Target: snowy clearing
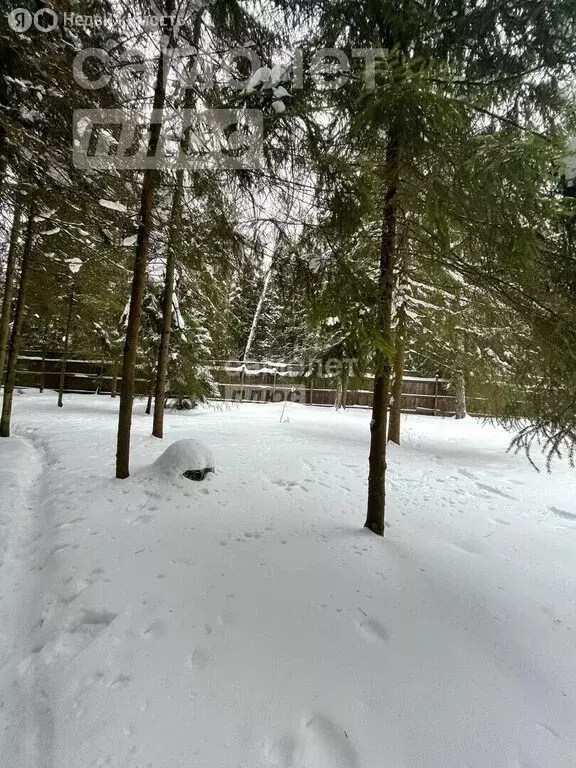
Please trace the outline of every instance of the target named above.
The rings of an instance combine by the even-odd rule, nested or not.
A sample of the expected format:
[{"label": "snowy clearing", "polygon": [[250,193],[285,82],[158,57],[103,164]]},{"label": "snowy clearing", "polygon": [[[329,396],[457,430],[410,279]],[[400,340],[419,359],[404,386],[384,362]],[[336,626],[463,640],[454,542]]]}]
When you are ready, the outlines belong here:
[{"label": "snowy clearing", "polygon": [[[12,439],[0,441],[0,665],[1,766],[8,768],[272,768],[573,768],[576,764],[576,571],[576,500],[573,471],[558,465],[552,475],[537,474],[523,457],[506,455],[507,434],[476,422],[404,416],[404,446],[390,450],[388,530],[384,541],[362,529],[365,513],[369,414],[289,405],[289,422],[280,423],[281,406],[248,405],[167,414],[164,441],[149,437],[151,421],[136,402],[133,429],[132,476],[126,481],[112,478],[118,401],[100,397],[68,396],[59,411],[54,393],[17,396]],[[216,454],[216,471],[201,482],[170,482],[151,466],[170,443],[183,438],[202,439]]]}]

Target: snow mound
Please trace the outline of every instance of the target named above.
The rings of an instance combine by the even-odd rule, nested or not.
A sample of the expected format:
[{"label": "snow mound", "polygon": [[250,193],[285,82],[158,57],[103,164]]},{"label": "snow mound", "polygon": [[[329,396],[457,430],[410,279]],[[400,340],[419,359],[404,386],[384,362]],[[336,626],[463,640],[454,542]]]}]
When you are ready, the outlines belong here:
[{"label": "snow mound", "polygon": [[198,440],[192,439],[184,439],[172,443],[159,457],[153,465],[164,474],[179,474],[193,480],[202,480],[207,473],[214,472],[215,464],[213,453],[207,445]]}]

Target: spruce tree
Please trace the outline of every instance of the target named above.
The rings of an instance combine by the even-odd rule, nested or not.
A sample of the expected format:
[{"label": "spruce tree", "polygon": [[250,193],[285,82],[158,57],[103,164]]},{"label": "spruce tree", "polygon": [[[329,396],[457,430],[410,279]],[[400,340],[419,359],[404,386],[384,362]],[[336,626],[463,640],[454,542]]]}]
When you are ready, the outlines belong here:
[{"label": "spruce tree", "polygon": [[[571,4],[523,2],[511,8],[500,3],[443,3],[441,8],[410,3],[382,2],[315,7],[305,6],[306,14],[313,19],[310,48],[326,48],[336,45],[351,54],[353,48],[377,48],[387,52],[375,66],[375,87],[358,94],[358,74],[342,87],[323,91],[310,102],[313,110],[323,96],[324,106],[343,117],[333,130],[344,134],[342,158],[371,153],[376,174],[380,217],[375,323],[375,372],[366,527],[383,536],[384,528],[387,413],[393,343],[393,273],[399,250],[401,220],[426,225],[437,249],[448,255],[454,232],[489,245],[504,261],[513,257],[521,264],[534,244],[532,234],[521,229],[521,239],[510,249],[510,225],[498,211],[487,209],[498,195],[485,193],[494,187],[494,168],[490,177],[478,166],[487,154],[506,174],[507,183],[524,183],[504,161],[507,153],[520,155],[532,134],[556,125],[565,105],[558,78],[574,63]],[[522,213],[519,197],[512,197],[504,208],[515,218]],[[490,128],[498,133],[496,141],[491,140]],[[325,152],[337,156],[325,142]],[[329,163],[321,159],[324,170]]]}]

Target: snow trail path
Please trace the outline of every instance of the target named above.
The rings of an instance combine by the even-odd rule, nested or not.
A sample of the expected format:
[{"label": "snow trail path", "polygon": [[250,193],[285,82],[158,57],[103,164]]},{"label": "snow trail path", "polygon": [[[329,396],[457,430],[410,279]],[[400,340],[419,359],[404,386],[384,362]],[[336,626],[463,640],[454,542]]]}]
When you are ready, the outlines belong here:
[{"label": "snow trail path", "polygon": [[[0,676],[1,768],[294,768],[576,768],[576,637],[576,498],[573,473],[560,466],[552,476],[537,475],[522,458],[506,455],[507,435],[471,420],[463,423],[423,417],[403,419],[404,446],[390,449],[388,535],[383,541],[364,530],[369,414],[289,406],[290,423],[279,423],[280,408],[255,405],[168,415],[165,441],[149,437],[150,421],[135,404],[131,478],[120,482],[113,478],[117,402],[98,397],[69,396],[61,411],[48,393],[16,398],[16,439],[0,442],[0,536],[4,535],[1,595],[3,666]],[[186,437],[200,438],[215,451],[217,472],[202,482],[169,482],[151,466],[169,442]]]},{"label": "snow trail path", "polygon": [[0,486],[2,490],[2,504],[0,516],[0,550],[2,554],[0,565],[0,625],[3,629],[1,636],[0,689],[4,694],[0,709],[1,754],[7,765],[52,768],[51,750],[52,744],[51,721],[48,702],[37,681],[33,649],[34,628],[31,623],[36,601],[44,599],[41,573],[46,530],[44,510],[41,502],[46,474],[43,451],[33,441],[30,432],[0,441]]}]

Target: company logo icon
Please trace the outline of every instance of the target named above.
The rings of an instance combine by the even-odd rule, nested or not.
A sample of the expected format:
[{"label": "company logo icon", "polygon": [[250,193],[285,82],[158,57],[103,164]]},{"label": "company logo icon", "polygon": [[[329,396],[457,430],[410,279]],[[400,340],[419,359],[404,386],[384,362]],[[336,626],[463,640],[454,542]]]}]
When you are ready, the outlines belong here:
[{"label": "company logo icon", "polygon": [[26,8],[15,8],[8,15],[8,26],[14,31],[21,33],[28,31],[32,25],[33,21],[33,16]]},{"label": "company logo icon", "polygon": [[27,8],[17,8],[12,10],[8,15],[8,25],[14,31],[20,33],[26,33],[33,25],[39,32],[49,32],[55,29],[58,25],[58,16],[52,9],[44,7],[32,14]]},{"label": "company logo icon", "polygon": [[46,7],[41,9],[34,14],[34,24],[37,30],[43,32],[49,32],[54,30],[58,25],[58,15],[51,9]]}]

